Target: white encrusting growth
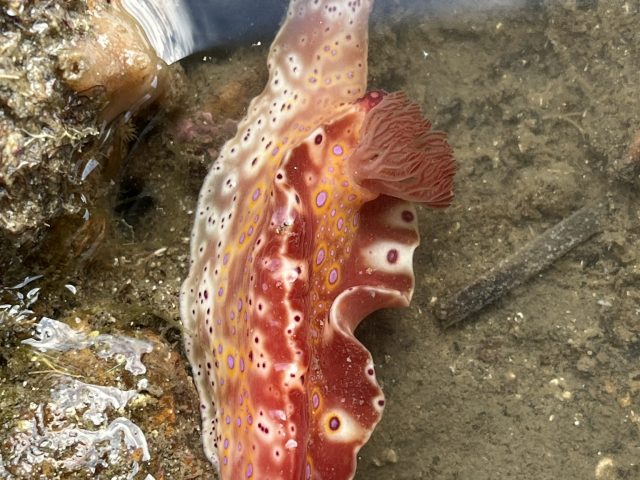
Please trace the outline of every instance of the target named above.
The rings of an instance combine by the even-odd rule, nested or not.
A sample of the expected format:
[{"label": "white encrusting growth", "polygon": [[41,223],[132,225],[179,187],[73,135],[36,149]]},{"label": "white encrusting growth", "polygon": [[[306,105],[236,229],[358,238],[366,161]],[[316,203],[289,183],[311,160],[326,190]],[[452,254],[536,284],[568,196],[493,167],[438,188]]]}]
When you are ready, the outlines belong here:
[{"label": "white encrusting growth", "polygon": [[142,355],[153,351],[153,345],[146,341],[118,335],[102,334],[93,334],[75,330],[65,323],[43,316],[35,328],[35,334],[33,338],[21,341],[24,344],[29,345],[42,351],[50,350],[64,352],[71,350],[79,350],[85,348],[95,348],[98,356],[102,358],[108,358],[119,356],[125,359],[125,369],[136,375],[143,374],[147,371],[141,360]]},{"label": "white encrusting growth", "polygon": [[[41,471],[52,471],[56,476],[66,478],[75,474],[94,477],[107,468],[117,463],[124,472],[118,478],[129,480],[140,477],[141,463],[151,459],[144,432],[135,423],[125,416],[130,402],[139,395],[139,391],[148,387],[148,381],[144,378],[137,382],[137,390],[122,390],[115,387],[86,383],[66,375],[63,366],[57,366],[56,375],[50,375],[46,378],[51,382],[50,395],[43,403],[29,403],[33,398],[25,399],[26,403],[20,407],[23,413],[12,422],[6,424],[7,434],[5,440],[9,456],[5,459],[13,474],[20,478],[36,478]],[[34,337],[22,342],[40,351],[63,352],[86,349],[91,349],[97,358],[120,357],[125,360],[125,368],[135,376],[147,372],[140,356],[153,350],[151,343],[124,336],[89,333],[74,329],[65,323],[44,316],[37,325]],[[111,418],[116,411],[117,418]],[[0,467],[0,477],[4,478]]]},{"label": "white encrusting growth", "polygon": [[117,411],[122,409],[139,393],[135,390],[123,390],[113,387],[89,384],[74,379],[63,377],[62,381],[51,390],[51,400],[60,411],[70,415],[82,412],[82,418],[98,426],[108,421],[107,409],[111,408]]}]

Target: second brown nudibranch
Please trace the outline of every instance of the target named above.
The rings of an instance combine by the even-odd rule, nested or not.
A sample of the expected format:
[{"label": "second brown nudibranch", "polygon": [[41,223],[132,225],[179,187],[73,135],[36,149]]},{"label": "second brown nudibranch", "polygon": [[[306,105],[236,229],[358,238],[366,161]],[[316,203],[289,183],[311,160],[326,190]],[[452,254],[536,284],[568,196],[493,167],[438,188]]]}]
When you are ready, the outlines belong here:
[{"label": "second brown nudibranch", "polygon": [[59,56],[59,61],[62,77],[66,84],[79,95],[100,97],[105,105],[100,118],[106,125],[120,115],[124,115],[126,121],[156,101],[162,99],[172,89],[171,84],[176,78],[176,68],[169,67],[157,55],[141,26],[123,7],[120,0],[114,0],[110,2],[87,1],[87,14],[84,22],[78,21],[78,28],[83,27],[85,31],[80,32],[65,45]]}]

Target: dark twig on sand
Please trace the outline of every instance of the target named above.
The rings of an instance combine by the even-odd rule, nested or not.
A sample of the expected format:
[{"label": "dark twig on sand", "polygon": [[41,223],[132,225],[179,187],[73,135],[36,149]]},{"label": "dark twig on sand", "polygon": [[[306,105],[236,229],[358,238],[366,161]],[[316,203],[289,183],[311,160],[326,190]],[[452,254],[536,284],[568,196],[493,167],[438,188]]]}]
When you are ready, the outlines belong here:
[{"label": "dark twig on sand", "polygon": [[602,230],[602,223],[606,208],[602,203],[583,207],[540,235],[514,254],[500,263],[478,279],[437,304],[435,314],[445,328],[457,323],[501,297],[550,265],[572,249]]}]

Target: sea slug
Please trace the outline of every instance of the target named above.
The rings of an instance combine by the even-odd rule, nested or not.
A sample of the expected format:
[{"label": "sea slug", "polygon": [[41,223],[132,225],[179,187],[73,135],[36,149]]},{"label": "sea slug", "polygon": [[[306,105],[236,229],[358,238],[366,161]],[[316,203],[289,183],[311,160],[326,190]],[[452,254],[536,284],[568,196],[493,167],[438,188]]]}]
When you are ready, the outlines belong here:
[{"label": "sea slug", "polygon": [[224,479],[351,479],[355,472],[357,451],[367,441],[383,410],[384,400],[369,352],[352,334],[364,316],[379,308],[408,305],[414,285],[412,254],[419,241],[413,201],[440,208],[450,204],[455,163],[443,132],[435,132],[403,93],[367,92],[367,26],[372,0],[292,0],[285,21],[271,48],[268,59],[269,80],[264,92],[252,101],[235,137],[224,146],[201,189],[191,241],[191,266],[181,294],[181,314],[185,330],[185,344],[200,398],[205,451]]}]

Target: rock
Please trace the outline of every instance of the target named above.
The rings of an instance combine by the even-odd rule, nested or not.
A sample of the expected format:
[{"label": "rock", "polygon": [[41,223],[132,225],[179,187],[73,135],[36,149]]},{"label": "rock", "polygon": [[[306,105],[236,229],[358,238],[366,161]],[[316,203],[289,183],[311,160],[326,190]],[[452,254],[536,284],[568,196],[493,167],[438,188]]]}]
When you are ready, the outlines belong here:
[{"label": "rock", "polygon": [[597,365],[596,359],[590,356],[586,355],[582,355],[577,362],[576,365],[577,370],[584,373],[591,373]]},{"label": "rock", "polygon": [[[158,87],[151,99],[156,100],[169,90],[161,88],[171,80],[180,79],[181,67],[158,69],[154,55],[140,46],[145,40],[131,33],[134,29],[116,21],[118,14],[116,7],[105,2],[51,0],[47,2],[10,2],[0,8],[0,102],[3,106],[0,113],[0,266],[14,263],[17,250],[32,251],[37,248],[50,229],[63,218],[71,218],[81,225],[69,229],[69,220],[63,230],[68,237],[80,231],[86,212],[110,191],[108,174],[118,173],[127,150],[121,147],[131,139],[131,125],[127,120],[108,123],[124,110],[134,111],[147,103],[141,101],[154,77],[158,75]],[[122,48],[133,48],[136,41],[142,67],[114,61],[113,57],[124,58]],[[98,36],[112,46],[110,55],[94,55]]]}]

